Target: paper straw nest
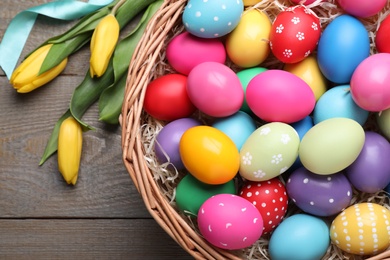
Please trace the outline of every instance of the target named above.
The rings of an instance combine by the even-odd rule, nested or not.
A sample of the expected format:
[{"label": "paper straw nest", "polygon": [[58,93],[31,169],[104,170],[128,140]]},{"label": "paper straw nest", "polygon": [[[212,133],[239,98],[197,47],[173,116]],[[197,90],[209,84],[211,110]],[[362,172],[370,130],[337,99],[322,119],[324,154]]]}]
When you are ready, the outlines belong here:
[{"label": "paper straw nest", "polygon": [[[154,119],[143,111],[143,102],[146,89],[150,81],[160,76],[175,72],[166,61],[165,54],[165,48],[170,39],[184,30],[181,19],[182,12],[188,1],[182,0],[166,0],[149,24],[134,54],[129,67],[121,118],[123,159],[125,165],[149,212],[164,230],[185,250],[196,259],[269,259],[268,249],[268,237],[261,237],[252,247],[236,251],[228,251],[214,247],[205,241],[197,230],[196,221],[180,212],[175,205],[175,188],[185,173],[169,169],[167,163],[162,165],[158,163],[154,153],[155,137],[165,123]],[[319,16],[323,30],[328,23],[343,12],[337,5],[335,0],[324,2],[316,1],[308,6]],[[278,13],[285,8],[292,5],[288,0],[262,0],[252,8],[257,8],[265,12],[273,22]],[[375,38],[375,33],[381,21],[388,15],[390,4],[385,7],[379,14],[368,19],[361,19],[370,34],[371,48],[371,53],[376,53],[374,42]],[[376,194],[363,194],[355,191],[352,203],[370,201],[389,207],[389,199],[383,191]],[[361,257],[347,254],[331,244],[323,260],[340,259],[364,259]],[[282,64],[271,55],[261,66],[268,68],[281,68]],[[300,211],[290,202],[288,216]],[[207,124],[208,118],[199,113],[194,116]],[[371,118],[371,123],[366,126],[375,130],[375,124]],[[232,70],[239,71],[231,63]]]}]

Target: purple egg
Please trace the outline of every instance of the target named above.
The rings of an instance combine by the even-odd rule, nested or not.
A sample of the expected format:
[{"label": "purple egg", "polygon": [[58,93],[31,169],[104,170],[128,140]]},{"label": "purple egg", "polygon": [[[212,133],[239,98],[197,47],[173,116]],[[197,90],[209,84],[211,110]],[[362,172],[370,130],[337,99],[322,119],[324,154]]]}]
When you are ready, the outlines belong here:
[{"label": "purple egg", "polygon": [[375,132],[369,131],[365,131],[365,140],[363,148],[356,160],[345,170],[346,174],[352,185],[358,190],[369,193],[374,193],[386,187],[390,181],[390,143],[381,135]]},{"label": "purple egg", "polygon": [[352,198],[352,187],[346,176],[341,172],[330,175],[319,175],[311,172],[305,168],[302,167],[292,172],[287,182],[286,187],[288,195],[298,207],[307,213],[319,216],[331,216],[337,214],[347,207],[350,203]]},{"label": "purple egg", "polygon": [[164,163],[169,162],[178,170],[185,169],[181,159],[179,151],[179,146],[180,140],[184,132],[190,128],[196,126],[201,125],[200,122],[192,118],[183,118],[172,121],[163,127],[157,135],[156,140],[154,147],[155,153],[157,158],[160,163]]}]

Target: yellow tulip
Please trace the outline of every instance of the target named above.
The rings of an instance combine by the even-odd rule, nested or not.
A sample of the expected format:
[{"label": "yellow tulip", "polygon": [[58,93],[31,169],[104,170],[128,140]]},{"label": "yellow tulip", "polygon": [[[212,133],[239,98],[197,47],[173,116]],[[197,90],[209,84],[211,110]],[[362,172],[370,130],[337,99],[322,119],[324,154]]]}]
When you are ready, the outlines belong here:
[{"label": "yellow tulip", "polygon": [[53,44],[48,44],[39,48],[35,51],[23,61],[20,65],[13,73],[10,79],[10,82],[16,90],[20,93],[26,93],[31,91],[51,81],[57,76],[65,69],[67,62],[67,57],[61,63],[49,70],[39,75],[39,71],[49,51]]},{"label": "yellow tulip", "polygon": [[118,22],[113,14],[109,14],[102,19],[99,23],[95,29],[91,39],[91,43],[90,47],[91,51],[90,66],[90,74],[92,78],[96,75],[98,77],[102,76],[106,70],[119,38],[120,27]]},{"label": "yellow tulip", "polygon": [[59,130],[58,141],[58,167],[60,172],[67,183],[75,185],[77,180],[81,156],[82,146],[82,129],[80,124],[72,117],[69,117],[62,122]]}]

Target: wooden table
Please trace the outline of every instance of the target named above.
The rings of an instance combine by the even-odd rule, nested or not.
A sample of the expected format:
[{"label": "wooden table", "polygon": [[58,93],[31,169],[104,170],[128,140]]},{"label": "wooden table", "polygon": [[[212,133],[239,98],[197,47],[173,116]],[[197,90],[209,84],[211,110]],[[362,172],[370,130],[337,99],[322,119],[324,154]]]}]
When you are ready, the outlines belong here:
[{"label": "wooden table", "polygon": [[[58,170],[56,154],[42,166],[38,166],[41,157],[52,129],[58,119],[67,109],[72,92],[82,80],[89,67],[89,47],[87,46],[71,57],[63,74],[49,84],[28,94],[17,94],[8,81],[2,70],[0,70],[0,259],[7,259],[190,259],[187,253],[176,244],[156,223],[147,211],[122,162],[120,126],[109,126],[97,121],[98,111],[96,103],[82,118],[97,129],[84,134],[83,151],[78,181],[75,186],[67,186]],[[73,23],[40,16],[33,29],[23,52],[22,57],[47,39],[66,31]],[[2,0],[0,12],[0,39],[11,20],[16,14],[30,7],[51,1],[47,0]]]}]

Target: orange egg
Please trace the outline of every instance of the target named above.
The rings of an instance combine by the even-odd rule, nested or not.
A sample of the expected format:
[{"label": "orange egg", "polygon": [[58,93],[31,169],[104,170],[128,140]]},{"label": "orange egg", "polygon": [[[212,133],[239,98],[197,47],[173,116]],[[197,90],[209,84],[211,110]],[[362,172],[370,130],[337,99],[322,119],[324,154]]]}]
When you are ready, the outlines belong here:
[{"label": "orange egg", "polygon": [[185,131],[181,138],[179,148],[182,161],[186,169],[196,178],[203,183],[216,185],[225,183],[233,179],[238,172],[240,159],[239,152],[234,143],[228,136],[218,129],[208,126],[196,126]]}]

